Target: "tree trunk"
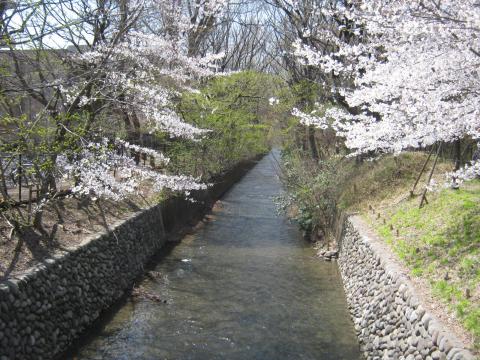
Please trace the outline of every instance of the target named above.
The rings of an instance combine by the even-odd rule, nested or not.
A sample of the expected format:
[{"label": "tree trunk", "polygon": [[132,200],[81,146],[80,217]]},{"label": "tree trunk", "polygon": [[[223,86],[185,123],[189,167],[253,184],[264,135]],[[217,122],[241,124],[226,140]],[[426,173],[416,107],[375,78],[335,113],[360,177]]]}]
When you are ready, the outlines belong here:
[{"label": "tree trunk", "polygon": [[318,161],[319,157],[319,153],[318,151],[316,142],[315,137],[315,129],[312,125],[308,127],[308,139],[311,153],[312,159]]},{"label": "tree trunk", "polygon": [[459,170],[462,164],[461,142],[461,139],[459,139],[455,141],[454,146],[454,155],[455,167],[455,171]]},{"label": "tree trunk", "polygon": [[130,115],[127,111],[123,113],[123,117],[126,133],[127,131],[127,140],[135,142],[137,140],[139,140],[140,134],[140,124],[138,118],[134,112],[133,111]]}]

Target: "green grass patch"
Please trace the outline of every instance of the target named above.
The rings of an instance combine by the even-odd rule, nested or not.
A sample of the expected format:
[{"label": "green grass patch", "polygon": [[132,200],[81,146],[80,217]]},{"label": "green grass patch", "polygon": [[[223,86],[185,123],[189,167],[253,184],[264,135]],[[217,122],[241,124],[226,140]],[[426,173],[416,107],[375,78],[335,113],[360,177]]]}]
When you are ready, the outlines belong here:
[{"label": "green grass patch", "polygon": [[480,346],[480,289],[480,181],[476,180],[465,184],[460,190],[445,189],[436,193],[430,193],[428,197],[429,203],[420,210],[418,206],[420,200],[416,198],[409,199],[389,208],[385,208],[386,222],[373,221],[375,227],[379,234],[389,243],[400,258],[408,265],[413,275],[425,277],[431,283],[434,294],[443,300],[452,309],[468,331],[474,335],[476,348]]}]

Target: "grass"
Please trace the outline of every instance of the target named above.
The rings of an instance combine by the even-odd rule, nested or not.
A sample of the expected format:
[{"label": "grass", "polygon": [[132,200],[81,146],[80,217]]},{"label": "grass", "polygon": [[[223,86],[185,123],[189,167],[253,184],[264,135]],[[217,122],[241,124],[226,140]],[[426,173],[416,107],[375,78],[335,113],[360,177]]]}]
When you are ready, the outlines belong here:
[{"label": "grass", "polygon": [[[480,348],[480,181],[476,180],[464,184],[460,190],[445,189],[428,195],[429,203],[419,210],[419,197],[406,198],[402,201],[382,208],[385,220],[380,220],[370,213],[370,220],[378,232],[386,241],[405,264],[410,268],[413,275],[427,279],[431,285],[433,294],[444,301],[447,306],[452,310],[463,325],[474,336],[475,347]],[[388,197],[382,203],[388,203]],[[380,203],[375,203],[374,207],[378,207]]]}]

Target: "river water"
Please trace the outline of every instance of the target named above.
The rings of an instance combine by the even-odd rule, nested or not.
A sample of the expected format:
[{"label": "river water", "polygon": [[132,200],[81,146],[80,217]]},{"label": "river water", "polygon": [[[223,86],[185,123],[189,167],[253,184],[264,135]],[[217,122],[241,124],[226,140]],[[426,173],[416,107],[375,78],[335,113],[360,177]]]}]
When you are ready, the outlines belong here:
[{"label": "river water", "polygon": [[360,359],[358,345],[345,301],[340,275],[336,264],[319,260],[310,245],[305,242],[294,224],[277,214],[273,198],[281,193],[281,185],[276,174],[275,153],[271,153],[260,161],[248,174],[227,193],[210,215],[211,221],[191,235],[187,235],[177,246],[167,246],[150,276],[146,276],[139,285],[167,303],[139,297],[128,299],[114,310],[73,353],[68,355],[68,359],[124,360],[193,359],[303,359],[340,360]]}]

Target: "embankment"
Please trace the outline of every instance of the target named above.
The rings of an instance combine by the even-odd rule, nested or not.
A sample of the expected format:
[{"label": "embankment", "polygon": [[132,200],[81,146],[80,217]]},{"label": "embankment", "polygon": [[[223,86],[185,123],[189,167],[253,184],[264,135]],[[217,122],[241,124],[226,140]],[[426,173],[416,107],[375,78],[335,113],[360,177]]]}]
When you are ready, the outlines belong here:
[{"label": "embankment", "polygon": [[339,240],[339,264],[351,313],[362,350],[367,359],[405,359],[412,360],[416,359],[437,360],[443,359],[452,360],[471,360],[475,358],[452,333],[444,325],[425,309],[426,307],[416,295],[415,287],[399,268],[398,264],[384,245],[368,228],[358,216],[345,218]]}]

